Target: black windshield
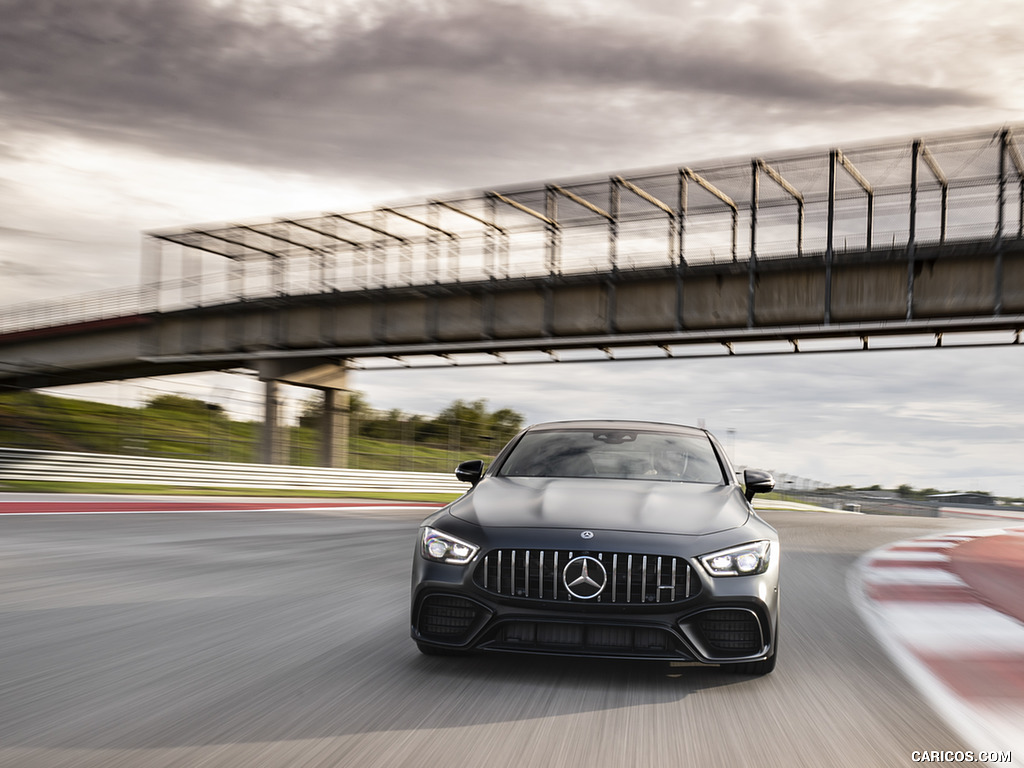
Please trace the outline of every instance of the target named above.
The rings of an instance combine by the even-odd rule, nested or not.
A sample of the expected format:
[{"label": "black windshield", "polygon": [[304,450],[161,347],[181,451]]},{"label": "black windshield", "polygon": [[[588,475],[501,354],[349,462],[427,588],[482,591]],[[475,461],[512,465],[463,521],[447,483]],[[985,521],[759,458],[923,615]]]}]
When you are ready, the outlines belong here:
[{"label": "black windshield", "polygon": [[691,435],[635,430],[567,430],[530,431],[519,441],[501,467],[498,474],[506,476],[631,478],[647,480],[674,481],[720,484],[725,482],[723,470],[710,440],[702,434]]}]

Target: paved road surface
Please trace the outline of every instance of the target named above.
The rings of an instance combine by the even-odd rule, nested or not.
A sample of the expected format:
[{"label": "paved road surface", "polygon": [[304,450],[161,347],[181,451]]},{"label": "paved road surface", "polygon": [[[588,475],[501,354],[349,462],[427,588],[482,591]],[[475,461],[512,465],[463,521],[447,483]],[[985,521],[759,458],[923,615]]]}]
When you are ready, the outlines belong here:
[{"label": "paved road surface", "polygon": [[178,514],[0,516],[0,767],[51,768],[319,766],[584,766],[591,768],[706,766],[911,766],[914,750],[966,750],[892,665],[856,612],[846,589],[847,572],[861,554],[890,541],[961,528],[963,521],[772,511],[764,515],[780,529],[783,545],[783,623],[779,668],[766,678],[736,677],[705,668],[670,670],[659,664],[490,656],[456,660],[422,657],[408,638],[409,563],[417,522],[426,512],[352,509],[329,511],[219,512]]}]

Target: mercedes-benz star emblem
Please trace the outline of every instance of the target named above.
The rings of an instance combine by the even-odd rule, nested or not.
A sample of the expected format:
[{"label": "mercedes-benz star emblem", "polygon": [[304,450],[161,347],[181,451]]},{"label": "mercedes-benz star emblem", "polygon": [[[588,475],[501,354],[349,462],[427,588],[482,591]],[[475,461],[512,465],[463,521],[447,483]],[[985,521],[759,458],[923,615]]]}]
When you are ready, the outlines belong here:
[{"label": "mercedes-benz star emblem", "polygon": [[581,532],[581,538],[588,540],[594,538],[594,532],[589,530],[585,530]]},{"label": "mercedes-benz star emblem", "polygon": [[576,598],[587,600],[598,596],[605,589],[607,578],[607,573],[602,563],[593,557],[583,555],[569,561],[563,571],[563,581],[569,593]]}]

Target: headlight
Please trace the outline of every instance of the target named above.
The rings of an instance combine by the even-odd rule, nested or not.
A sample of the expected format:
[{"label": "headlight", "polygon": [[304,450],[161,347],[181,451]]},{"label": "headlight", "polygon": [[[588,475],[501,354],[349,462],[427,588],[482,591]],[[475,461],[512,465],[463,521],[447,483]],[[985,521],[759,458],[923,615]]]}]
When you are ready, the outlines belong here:
[{"label": "headlight", "polygon": [[421,552],[424,557],[430,560],[452,564],[464,565],[470,562],[480,548],[444,532],[425,526],[421,531]]},{"label": "headlight", "polygon": [[766,571],[770,561],[770,541],[760,541],[708,554],[698,558],[701,563],[710,575],[717,577],[722,576],[737,576],[759,574]]}]

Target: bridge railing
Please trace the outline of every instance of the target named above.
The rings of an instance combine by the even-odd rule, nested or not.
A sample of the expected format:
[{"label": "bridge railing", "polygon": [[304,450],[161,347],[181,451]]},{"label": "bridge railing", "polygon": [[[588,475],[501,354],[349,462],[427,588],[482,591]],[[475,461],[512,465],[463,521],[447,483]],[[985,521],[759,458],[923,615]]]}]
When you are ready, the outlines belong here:
[{"label": "bridge railing", "polygon": [[447,495],[464,493],[469,486],[446,473],[404,472],[211,462],[148,457],[13,449],[0,449],[0,487],[6,482],[118,484],[134,486],[206,489],[217,488],[248,490],[313,491],[327,493],[414,493]]},{"label": "bridge railing", "polygon": [[147,289],[136,285],[102,290],[45,300],[9,305],[0,309],[0,333],[12,333],[32,329],[67,325],[136,315],[143,311],[144,297],[147,293],[152,295],[152,288]]},{"label": "bridge railing", "polygon": [[354,213],[321,213],[148,232],[143,240],[142,286],[14,307],[0,312],[0,332],[146,312],[265,298],[427,284],[692,265],[825,255],[826,260],[844,252],[913,250],[916,246],[1024,238],[1024,154],[1015,133],[1024,133],[1024,125],[992,130],[777,156],[669,167],[631,174],[583,178],[402,203]]}]

